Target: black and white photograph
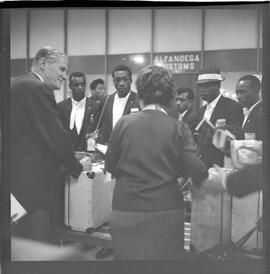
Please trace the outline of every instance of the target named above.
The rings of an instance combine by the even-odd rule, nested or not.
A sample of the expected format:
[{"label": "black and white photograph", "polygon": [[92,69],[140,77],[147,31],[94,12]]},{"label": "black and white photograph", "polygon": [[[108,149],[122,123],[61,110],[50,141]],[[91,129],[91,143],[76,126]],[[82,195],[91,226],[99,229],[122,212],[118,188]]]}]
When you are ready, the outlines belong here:
[{"label": "black and white photograph", "polygon": [[[269,3],[183,2],[109,1],[70,5],[30,1],[31,5],[11,6],[1,10],[1,54],[3,61],[1,68],[1,84],[4,91],[1,96],[1,157],[2,197],[1,268],[4,274],[30,273],[62,273],[60,265],[67,269],[63,273],[80,273],[80,265],[88,266],[88,273],[172,273],[221,273],[265,274],[269,272],[269,178],[267,125],[270,116],[267,112],[269,96],[269,49],[267,52],[269,25]],[[54,272],[53,263],[58,263],[58,270]],[[33,264],[35,269],[29,272]]]}]

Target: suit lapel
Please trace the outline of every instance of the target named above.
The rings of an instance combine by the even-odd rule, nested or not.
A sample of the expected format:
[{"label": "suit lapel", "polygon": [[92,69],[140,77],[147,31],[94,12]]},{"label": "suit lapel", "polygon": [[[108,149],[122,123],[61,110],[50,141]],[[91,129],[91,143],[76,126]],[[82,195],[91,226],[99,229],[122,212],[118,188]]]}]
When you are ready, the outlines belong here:
[{"label": "suit lapel", "polygon": [[82,126],[80,133],[82,132],[82,129],[86,128],[87,124],[87,123],[90,119],[91,113],[91,102],[87,99],[89,98],[86,98],[86,102],[85,107],[84,116]]},{"label": "suit lapel", "polygon": [[225,97],[221,96],[218,101],[213,111],[212,115],[210,119],[210,122],[213,123],[214,127],[215,125],[215,121],[216,123],[217,117],[218,117],[220,112],[221,112],[223,103],[224,102],[223,98]]},{"label": "suit lapel", "polygon": [[110,96],[107,102],[108,106],[107,108],[108,110],[108,116],[110,124],[112,125],[113,108],[113,105],[116,92]]},{"label": "suit lapel", "polygon": [[183,117],[183,120],[186,121],[187,121],[192,111],[191,107],[189,110],[188,108],[188,110]]},{"label": "suit lapel", "polygon": [[206,105],[205,105],[201,107],[199,113],[199,122],[203,119],[205,111],[206,111]]},{"label": "suit lapel", "polygon": [[135,93],[131,91],[131,92],[128,99],[123,112],[123,115],[128,114],[130,113],[130,109],[131,109],[135,102],[136,97],[136,93]]},{"label": "suit lapel", "polygon": [[[71,96],[67,102],[66,106],[66,110],[69,116],[70,116],[72,109],[72,105]],[[69,118],[70,120],[70,117]]]},{"label": "suit lapel", "polygon": [[260,109],[261,105],[261,102],[257,104],[251,112],[247,118],[247,119],[244,124],[243,127],[244,128],[246,128],[250,123],[253,119],[253,118]]}]

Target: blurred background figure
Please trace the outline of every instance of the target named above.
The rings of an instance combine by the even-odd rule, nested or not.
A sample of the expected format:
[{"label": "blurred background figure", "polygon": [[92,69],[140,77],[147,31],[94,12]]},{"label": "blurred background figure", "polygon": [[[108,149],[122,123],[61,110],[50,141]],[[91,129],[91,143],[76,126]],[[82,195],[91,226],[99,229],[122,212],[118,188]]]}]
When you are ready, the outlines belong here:
[{"label": "blurred background figure", "polygon": [[96,79],[92,81],[90,85],[91,98],[97,102],[98,103],[99,103],[103,100],[106,95],[105,85],[104,80],[100,79]]},{"label": "blurred background figure", "polygon": [[117,122],[110,138],[105,163],[106,169],[116,177],[116,183],[113,196],[112,209],[110,220],[112,243],[116,260],[166,260],[181,259],[184,249],[184,202],[182,193],[178,185],[177,179],[187,170],[192,179],[194,184],[198,186],[203,179],[207,178],[208,172],[205,164],[201,161],[197,146],[193,139],[191,131],[185,123],[180,122],[168,115],[165,109],[169,108],[175,99],[175,82],[173,77],[166,69],[156,66],[148,66],[139,73],[136,83],[141,111],[131,115],[124,116]]},{"label": "blurred background figure", "polygon": [[262,111],[262,104],[260,98],[260,91],[261,87],[260,80],[254,75],[245,75],[238,80],[236,87],[236,92],[239,103],[245,110],[244,120],[242,124],[242,128],[244,135],[244,139],[249,139],[262,140],[263,129],[263,125],[262,120],[263,120]]},{"label": "blurred background figure", "polygon": [[194,100],[194,94],[193,90],[187,87],[182,87],[178,89],[177,88],[176,96],[176,100],[177,108],[179,115],[179,120],[182,121],[186,122],[189,126],[192,132],[195,130],[197,119],[196,113],[192,113]]}]

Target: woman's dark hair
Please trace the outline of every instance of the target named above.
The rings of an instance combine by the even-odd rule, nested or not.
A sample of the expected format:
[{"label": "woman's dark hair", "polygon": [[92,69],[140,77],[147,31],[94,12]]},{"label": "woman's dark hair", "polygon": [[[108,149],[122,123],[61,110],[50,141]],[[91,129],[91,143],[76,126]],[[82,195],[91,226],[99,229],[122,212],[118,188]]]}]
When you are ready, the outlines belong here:
[{"label": "woman's dark hair", "polygon": [[169,107],[173,101],[175,96],[175,81],[172,75],[169,71],[162,67],[158,66],[151,65],[146,67],[139,73],[136,81],[136,85],[138,94],[138,98],[143,100],[145,105],[152,104],[158,104],[164,107]]}]

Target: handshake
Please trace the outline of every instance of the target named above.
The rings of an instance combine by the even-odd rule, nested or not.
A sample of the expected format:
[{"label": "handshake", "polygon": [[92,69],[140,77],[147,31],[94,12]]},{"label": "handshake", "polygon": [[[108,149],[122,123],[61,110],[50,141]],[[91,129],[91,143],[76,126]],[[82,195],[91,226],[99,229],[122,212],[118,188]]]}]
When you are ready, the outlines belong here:
[{"label": "handshake", "polygon": [[92,166],[92,159],[90,154],[85,152],[75,152],[75,155],[78,160],[79,160],[83,167],[83,170],[81,171],[86,171],[91,170]]}]

